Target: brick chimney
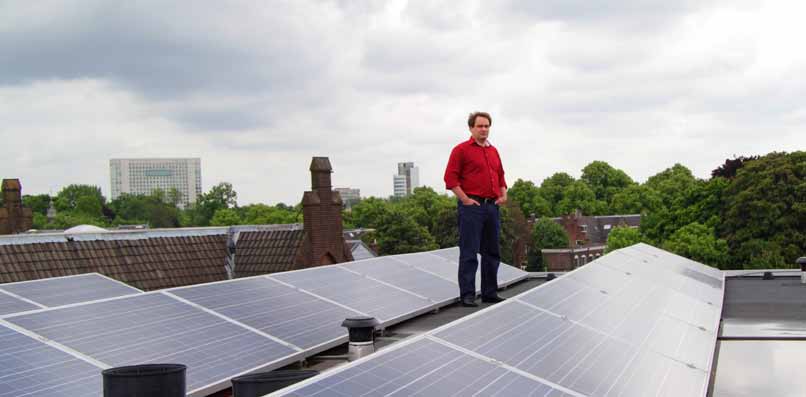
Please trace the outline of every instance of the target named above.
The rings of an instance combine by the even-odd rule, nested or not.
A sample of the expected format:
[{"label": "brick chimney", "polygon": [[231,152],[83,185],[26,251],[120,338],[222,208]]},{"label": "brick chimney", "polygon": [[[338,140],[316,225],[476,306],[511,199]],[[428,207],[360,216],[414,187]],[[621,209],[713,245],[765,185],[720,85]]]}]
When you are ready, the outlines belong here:
[{"label": "brick chimney", "polygon": [[31,209],[22,207],[21,192],[21,185],[18,179],[3,179],[2,184],[2,192],[4,201],[4,205],[0,210],[0,235],[5,234],[14,234],[27,231],[32,228],[33,213]]},{"label": "brick chimney", "polygon": [[343,229],[341,213],[342,201],[339,193],[332,190],[331,178],[332,168],[328,157],[313,157],[310,167],[312,184],[312,190],[305,192],[302,200],[303,208],[305,238],[303,243],[302,258],[298,258],[300,267],[310,267],[350,261],[353,259],[350,251],[346,246],[343,234]]}]

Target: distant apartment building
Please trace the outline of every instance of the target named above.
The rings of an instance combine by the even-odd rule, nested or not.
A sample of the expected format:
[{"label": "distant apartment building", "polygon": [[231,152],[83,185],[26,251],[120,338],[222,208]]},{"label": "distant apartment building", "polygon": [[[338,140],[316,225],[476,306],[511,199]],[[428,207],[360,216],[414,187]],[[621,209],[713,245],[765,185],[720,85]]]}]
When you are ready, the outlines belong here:
[{"label": "distant apartment building", "polygon": [[181,195],[179,205],[183,207],[195,202],[201,194],[201,171],[199,158],[148,158],[144,159],[110,159],[111,199],[115,199],[122,194],[151,194],[156,188],[168,192],[174,187]]},{"label": "distant apartment building", "polygon": [[334,188],[334,192],[338,192],[344,204],[344,208],[350,208],[354,205],[359,202],[361,198],[360,193],[360,189],[346,188]]},{"label": "distant apartment building", "polygon": [[403,197],[411,194],[414,188],[419,187],[419,168],[415,166],[413,162],[404,162],[402,163],[398,163],[398,174],[393,176],[394,196],[399,197]]}]

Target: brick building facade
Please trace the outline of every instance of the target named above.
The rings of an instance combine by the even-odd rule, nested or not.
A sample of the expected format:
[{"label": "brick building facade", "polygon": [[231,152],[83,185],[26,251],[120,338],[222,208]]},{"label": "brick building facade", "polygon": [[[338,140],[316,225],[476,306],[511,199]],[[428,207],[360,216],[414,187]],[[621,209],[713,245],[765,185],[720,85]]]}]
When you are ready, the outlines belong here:
[{"label": "brick building facade", "polygon": [[568,247],[556,249],[543,249],[541,252],[547,271],[567,271],[572,270],[589,262],[604,254],[609,233],[616,226],[640,227],[641,214],[597,216],[585,216],[578,210],[573,214],[551,219],[562,226],[568,236],[569,242]]}]

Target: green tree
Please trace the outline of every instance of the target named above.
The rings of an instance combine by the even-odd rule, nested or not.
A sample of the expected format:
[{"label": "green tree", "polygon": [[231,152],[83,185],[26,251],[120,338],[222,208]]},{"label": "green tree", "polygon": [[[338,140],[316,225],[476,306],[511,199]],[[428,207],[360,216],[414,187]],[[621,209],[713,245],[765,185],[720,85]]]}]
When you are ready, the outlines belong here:
[{"label": "green tree", "polygon": [[46,216],[38,212],[34,212],[33,214],[32,227],[34,229],[46,229],[48,226],[48,220]]},{"label": "green tree", "polygon": [[247,206],[239,208],[239,213],[242,220],[242,224],[285,224],[296,223],[300,221],[301,212],[296,211],[293,207],[286,206],[282,204],[271,206],[263,204],[252,204]]},{"label": "green tree", "polygon": [[455,200],[452,200],[452,205],[440,207],[437,211],[434,218],[434,228],[432,235],[440,248],[446,248],[453,247],[458,245],[458,222],[457,205]]},{"label": "green tree", "polygon": [[381,225],[382,221],[388,214],[392,207],[389,202],[375,197],[369,197],[354,206],[350,214],[351,223],[356,227],[365,228],[376,228]]},{"label": "green tree", "polygon": [[595,194],[596,200],[606,203],[610,203],[614,195],[635,183],[624,171],[614,168],[604,161],[593,161],[582,169],[581,180],[585,181]]},{"label": "green tree", "polygon": [[381,255],[389,255],[424,251],[437,249],[438,245],[425,227],[419,225],[410,214],[406,213],[403,209],[396,207],[392,207],[389,211],[384,214],[376,228],[376,237],[379,249]]},{"label": "green tree", "polygon": [[594,192],[585,181],[579,180],[567,186],[563,193],[563,199],[558,203],[557,208],[560,214],[572,214],[575,210],[579,209],[586,215],[600,215],[606,210],[606,203],[597,200]]},{"label": "green tree", "polygon": [[635,228],[624,226],[619,226],[614,228],[608,233],[607,242],[605,253],[608,253],[618,249],[630,246],[645,241],[639,230]]},{"label": "green tree", "polygon": [[560,202],[564,197],[565,189],[576,180],[568,174],[563,172],[559,172],[554,174],[550,177],[543,180],[540,186],[540,193],[549,204],[551,208],[551,216],[559,216],[563,215],[562,211],[558,208]]},{"label": "green tree", "polygon": [[237,194],[234,190],[232,184],[225,182],[222,182],[212,187],[210,191],[204,193],[198,197],[196,203],[187,210],[182,218],[184,226],[209,226],[210,222],[216,211],[223,209],[237,207]]},{"label": "green tree", "polygon": [[166,202],[174,206],[174,207],[178,207],[184,200],[184,196],[181,191],[176,188],[172,187],[167,191],[166,196]]},{"label": "green tree", "polygon": [[108,226],[104,219],[88,215],[80,212],[70,211],[58,212],[53,221],[47,224],[46,228],[51,229],[66,229],[80,225],[92,225],[100,227],[106,227]]},{"label": "green tree", "polygon": [[82,214],[98,218],[103,217],[102,204],[98,197],[89,195],[85,195],[77,198],[75,203],[75,207],[73,210],[73,212]]},{"label": "green tree", "polygon": [[730,182],[723,178],[714,178],[708,181],[698,180],[686,184],[684,190],[676,193],[676,198],[670,202],[668,207],[662,206],[654,211],[650,211],[643,217],[641,227],[642,232],[649,240],[658,245],[669,238],[674,232],[691,223],[700,223],[718,230],[720,229],[724,192]]},{"label": "green tree", "polygon": [[734,254],[735,257],[742,258],[740,263],[735,263],[734,268],[753,269],[766,269],[787,268],[792,267],[792,264],[787,262],[783,255],[783,251],[778,243],[759,239],[753,239],[743,243]]},{"label": "green tree", "polygon": [[23,206],[32,209],[33,212],[43,215],[47,215],[47,212],[50,206],[51,198],[48,194],[41,194],[37,195],[23,195],[22,198]]},{"label": "green tree", "polygon": [[531,243],[529,248],[528,263],[527,271],[541,271],[545,270],[545,264],[543,263],[541,249],[563,248],[567,247],[569,243],[568,236],[565,231],[560,225],[548,218],[544,217],[536,221],[532,230]]},{"label": "green tree", "polygon": [[629,186],[613,195],[609,210],[613,214],[643,214],[658,211],[663,205],[663,200],[658,192],[646,186],[634,184]]},{"label": "green tree", "polygon": [[100,188],[96,186],[75,184],[71,184],[59,191],[54,200],[54,206],[56,210],[62,212],[75,210],[80,197],[93,197],[97,199],[96,201],[103,205],[107,202],[102,194]]},{"label": "green tree", "polygon": [[726,241],[715,237],[713,228],[696,222],[685,226],[674,232],[668,240],[664,242],[663,249],[667,250],[701,263],[720,268],[729,263],[728,252],[728,246]]},{"label": "green tree", "polygon": [[166,194],[162,191],[157,189],[148,195],[136,194],[122,194],[108,205],[115,214],[114,224],[120,225],[125,224],[147,224],[153,228],[169,228],[179,226],[179,209],[172,203],[166,202]]},{"label": "green tree", "polygon": [[690,170],[681,164],[675,164],[674,166],[666,169],[648,179],[645,185],[659,193],[664,202],[664,205],[668,208],[674,206],[674,201],[679,199],[682,195],[694,185],[697,181]]},{"label": "green tree", "polygon": [[552,212],[551,205],[541,194],[540,188],[536,187],[531,181],[525,181],[519,178],[508,190],[508,196],[509,200],[514,201],[519,207],[524,216],[531,216],[533,213],[535,217],[549,216]]},{"label": "green tree", "polygon": [[744,164],[724,191],[723,198],[724,202],[720,232],[720,236],[726,239],[735,257],[737,265],[756,266],[762,263],[779,266],[793,266],[796,259],[806,253],[806,152],[800,151],[791,153],[771,153]]},{"label": "green tree", "polygon": [[226,226],[237,225],[242,224],[242,220],[238,213],[235,209],[227,208],[222,208],[216,211],[210,222],[211,226]]}]

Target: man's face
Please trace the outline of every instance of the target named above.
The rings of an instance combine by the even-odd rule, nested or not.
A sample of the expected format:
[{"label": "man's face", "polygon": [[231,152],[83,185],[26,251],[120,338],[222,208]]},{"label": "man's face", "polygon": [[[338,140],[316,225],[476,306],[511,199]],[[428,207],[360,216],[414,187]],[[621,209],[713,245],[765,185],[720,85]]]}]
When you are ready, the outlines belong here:
[{"label": "man's face", "polygon": [[490,123],[488,119],[484,117],[479,116],[475,118],[475,123],[473,127],[470,127],[470,131],[474,139],[480,141],[486,141],[489,135]]}]

